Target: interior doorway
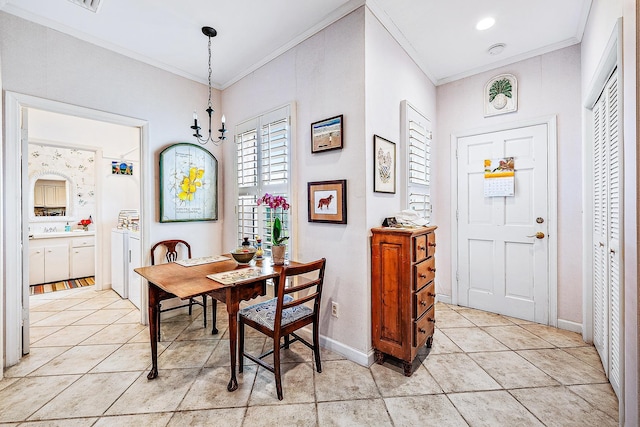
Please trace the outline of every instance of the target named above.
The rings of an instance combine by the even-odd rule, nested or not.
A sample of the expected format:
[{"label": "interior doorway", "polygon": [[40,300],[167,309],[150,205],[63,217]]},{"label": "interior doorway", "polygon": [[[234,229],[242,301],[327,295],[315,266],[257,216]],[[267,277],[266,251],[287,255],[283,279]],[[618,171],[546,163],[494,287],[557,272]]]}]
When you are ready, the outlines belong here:
[{"label": "interior doorway", "polygon": [[[58,125],[63,126],[65,120],[84,121],[100,133],[100,126],[124,127],[135,128],[138,135],[135,150],[139,153],[138,162],[138,188],[133,197],[140,203],[141,225],[141,245],[146,240],[147,226],[144,216],[144,189],[145,183],[143,171],[147,160],[144,155],[147,144],[147,122],[141,120],[15,93],[7,92],[5,97],[6,149],[5,176],[7,181],[22,184],[14,186],[6,186],[6,199],[21,201],[6,207],[5,236],[6,284],[15,284],[5,288],[6,326],[5,357],[5,366],[14,365],[28,350],[28,336],[23,340],[24,331],[29,325],[29,299],[28,254],[29,224],[28,220],[29,198],[27,194],[30,187],[27,163],[28,144],[30,139],[28,128],[23,127],[23,113],[37,110],[56,117]],[[117,221],[117,205],[115,214],[109,213],[113,205],[97,198],[95,221],[99,224],[96,229],[96,238],[100,243],[96,248],[96,260],[102,261],[96,264],[96,279],[102,284],[108,285],[107,276],[109,252],[108,232]],[[100,171],[96,176],[97,186],[102,185],[107,178],[105,166],[111,167],[111,157],[120,158],[122,154],[113,155],[106,149],[98,147],[96,151],[101,152],[99,163]],[[96,142],[97,137],[94,133],[87,133],[85,128],[75,136]],[[48,125],[51,131],[56,124],[56,120]],[[53,130],[44,139],[50,140]],[[141,313],[141,322],[147,318]],[[91,147],[97,146],[84,143]],[[41,140],[42,136],[34,139]],[[108,223],[112,218],[113,224]]]}]

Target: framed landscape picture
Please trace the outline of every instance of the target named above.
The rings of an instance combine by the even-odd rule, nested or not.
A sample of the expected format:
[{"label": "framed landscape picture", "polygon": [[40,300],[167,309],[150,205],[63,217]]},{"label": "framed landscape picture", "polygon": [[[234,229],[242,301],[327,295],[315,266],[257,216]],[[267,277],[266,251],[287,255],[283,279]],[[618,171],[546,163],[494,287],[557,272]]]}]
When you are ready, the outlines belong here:
[{"label": "framed landscape picture", "polygon": [[218,219],[217,183],[218,177],[218,163],[216,158],[207,150],[197,145],[186,143],[180,143],[169,146],[160,153],[160,222],[212,221]]},{"label": "framed landscape picture", "polygon": [[336,180],[330,181],[308,182],[308,222],[319,222],[341,224],[347,224],[347,207],[346,203],[347,197],[346,180]]},{"label": "framed landscape picture", "polygon": [[312,153],[326,151],[343,148],[343,115],[337,116],[317,122],[311,124],[311,137],[312,141],[311,148]]}]

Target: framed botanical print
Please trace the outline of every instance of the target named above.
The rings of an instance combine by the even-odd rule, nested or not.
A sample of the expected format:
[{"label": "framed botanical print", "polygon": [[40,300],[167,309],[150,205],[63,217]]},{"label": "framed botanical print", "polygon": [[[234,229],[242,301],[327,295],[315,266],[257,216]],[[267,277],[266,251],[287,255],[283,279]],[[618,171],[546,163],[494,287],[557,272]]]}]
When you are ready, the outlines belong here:
[{"label": "framed botanical print", "polygon": [[377,135],[374,135],[374,192],[387,193],[396,193],[396,144]]},{"label": "framed botanical print", "polygon": [[168,147],[160,153],[160,222],[212,221],[218,219],[218,190],[217,186],[218,176],[218,163],[216,158],[207,150],[200,146],[188,143],[178,143]]}]

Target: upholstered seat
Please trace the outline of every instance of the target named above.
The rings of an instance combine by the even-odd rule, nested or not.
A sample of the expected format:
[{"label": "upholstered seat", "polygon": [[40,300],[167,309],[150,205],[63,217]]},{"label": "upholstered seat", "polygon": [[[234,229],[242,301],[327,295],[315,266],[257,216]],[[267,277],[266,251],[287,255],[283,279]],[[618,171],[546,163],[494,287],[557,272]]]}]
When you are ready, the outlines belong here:
[{"label": "upholstered seat", "polygon": [[[246,320],[251,320],[273,330],[275,320],[277,304],[277,298],[271,299],[240,310],[240,315],[244,316]],[[302,305],[282,310],[282,319],[281,326],[285,326],[293,322],[302,318],[313,314],[313,310],[306,306]],[[284,304],[293,301],[292,297],[288,295],[284,295]]]}]

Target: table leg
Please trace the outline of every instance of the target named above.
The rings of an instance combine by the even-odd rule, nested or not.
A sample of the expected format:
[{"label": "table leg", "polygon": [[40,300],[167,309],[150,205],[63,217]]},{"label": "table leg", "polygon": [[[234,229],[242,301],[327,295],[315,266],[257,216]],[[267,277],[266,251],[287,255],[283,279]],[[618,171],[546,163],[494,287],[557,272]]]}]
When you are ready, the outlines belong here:
[{"label": "table leg", "polygon": [[148,305],[149,319],[149,327],[151,348],[152,368],[146,377],[150,380],[158,377],[157,359],[158,324],[159,308],[158,306],[159,292],[158,288],[150,282],[148,287],[149,291],[149,301]]},{"label": "table leg", "polygon": [[[236,376],[237,343],[237,314],[239,310],[239,301],[235,300],[235,298],[227,298],[227,308],[229,320],[230,350],[231,374],[231,378],[228,384],[227,388],[229,392],[234,391],[238,388],[238,384]],[[229,301],[233,299],[236,301]]]}]

